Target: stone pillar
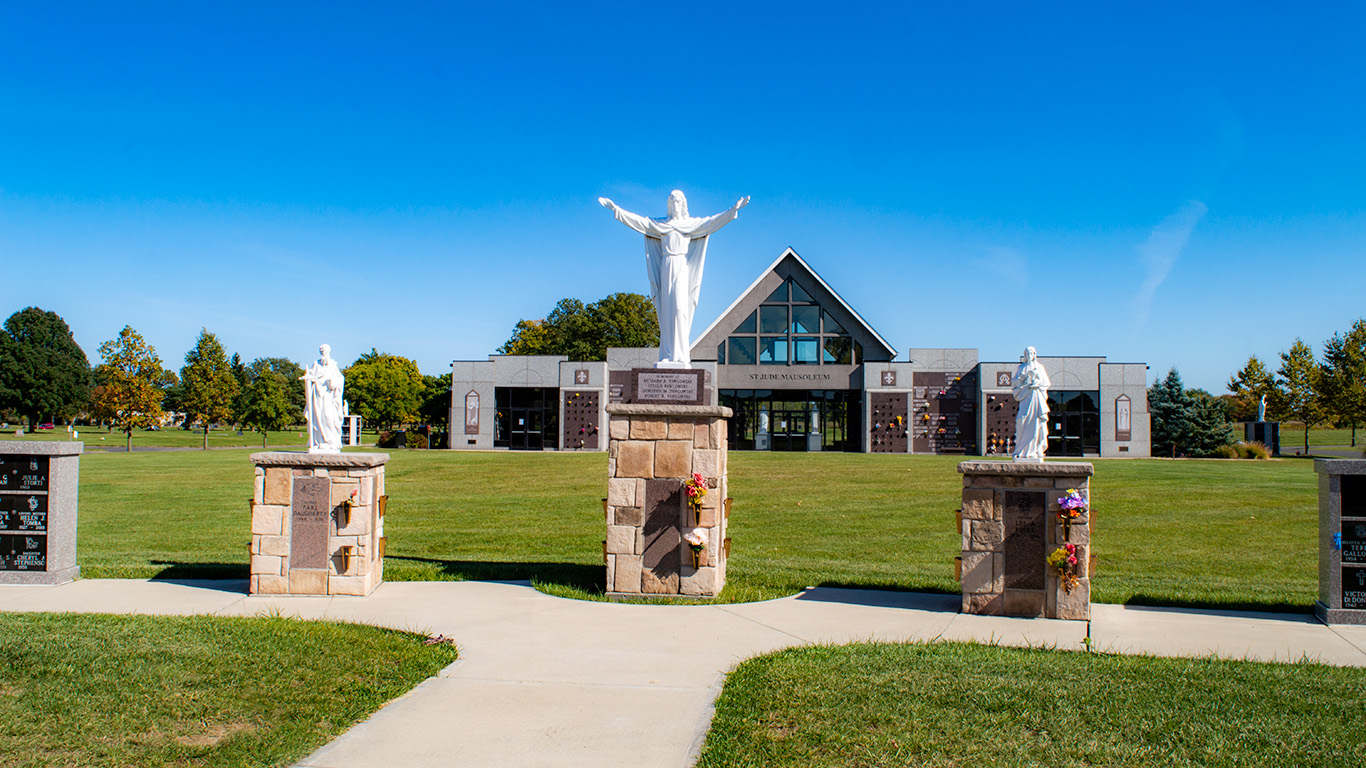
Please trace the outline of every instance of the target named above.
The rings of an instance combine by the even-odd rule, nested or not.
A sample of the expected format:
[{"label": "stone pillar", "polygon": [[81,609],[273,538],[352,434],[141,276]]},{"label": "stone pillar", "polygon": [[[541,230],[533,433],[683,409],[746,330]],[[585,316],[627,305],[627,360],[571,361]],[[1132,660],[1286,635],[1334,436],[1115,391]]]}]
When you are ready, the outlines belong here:
[{"label": "stone pillar", "polygon": [[251,570],[249,590],[250,594],[333,595],[367,595],[383,580],[385,491],[384,466],[390,456],[382,453],[315,454],[277,451],[251,454],[255,469],[255,490],[252,502]]},{"label": "stone pillar", "polygon": [[[607,536],[605,548],[608,593],[625,596],[660,595],[717,596],[724,586],[727,551],[727,420],[732,415],[730,408],[712,406],[622,404],[606,406],[609,417],[609,466],[606,510]],[[702,475],[709,489],[699,511],[693,511],[683,486],[694,473]],[[697,565],[683,535],[700,527],[707,539]]]},{"label": "stone pillar", "polygon": [[0,584],[60,584],[76,579],[80,572],[76,559],[78,504],[79,458],[83,450],[83,442],[0,441]]},{"label": "stone pillar", "polygon": [[1326,624],[1366,624],[1366,460],[1343,460],[1315,459],[1314,465],[1319,477],[1319,598],[1315,606],[1315,615]]},{"label": "stone pillar", "polygon": [[[1088,620],[1090,600],[1090,510],[1072,521],[1066,534],[1058,517],[1059,501],[1069,489],[1078,489],[1090,502],[1089,477],[1094,473],[1091,463],[1049,462],[965,461],[957,465],[964,481],[959,522],[962,546],[960,575],[963,613]],[[1079,582],[1067,592],[1057,570],[1045,563],[1050,553],[1070,542],[1075,545]]]}]

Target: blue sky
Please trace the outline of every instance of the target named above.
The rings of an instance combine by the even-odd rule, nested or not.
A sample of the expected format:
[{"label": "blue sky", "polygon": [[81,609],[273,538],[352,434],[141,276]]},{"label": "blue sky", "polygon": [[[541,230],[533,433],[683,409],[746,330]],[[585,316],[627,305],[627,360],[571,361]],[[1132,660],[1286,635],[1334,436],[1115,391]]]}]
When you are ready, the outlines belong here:
[{"label": "blue sky", "polygon": [[1366,10],[1354,4],[1291,7],[1266,3],[1153,4],[1117,9],[1105,4],[527,4],[131,4],[7,6],[0,14],[0,315],[35,304],[63,315],[93,363],[100,343],[132,324],[176,370],[203,326],[246,359],[280,355],[306,362],[326,340],[344,364],[372,347],[414,358],[427,374],[445,373],[452,359],[481,359],[506,340],[518,318],[543,317],[559,298],[648,291],[640,241],[594,202],[602,194],[635,212],[661,216],[669,189],[684,189],[695,214],[715,213],[746,193],[754,202],[712,241],[693,334],[699,333],[787,246],[793,247],[895,347],[979,347],[984,360],[1013,360],[1030,343],[1046,355],[1096,355],[1150,363],[1150,380],[1176,365],[1189,385],[1217,391],[1251,353],[1272,359],[1299,335],[1314,346],[1366,313],[1366,45]]}]

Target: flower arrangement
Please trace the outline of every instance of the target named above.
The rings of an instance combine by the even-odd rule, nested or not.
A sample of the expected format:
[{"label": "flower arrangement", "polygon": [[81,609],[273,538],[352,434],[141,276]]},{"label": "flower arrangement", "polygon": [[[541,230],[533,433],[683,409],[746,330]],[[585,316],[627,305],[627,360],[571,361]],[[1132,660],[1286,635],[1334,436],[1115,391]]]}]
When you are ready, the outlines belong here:
[{"label": "flower arrangement", "polygon": [[1060,510],[1057,515],[1064,527],[1064,541],[1070,540],[1070,527],[1074,519],[1079,517],[1087,512],[1087,499],[1075,488],[1066,490],[1066,495],[1059,499]]},{"label": "flower arrangement", "polygon": [[1070,593],[1071,589],[1078,585],[1079,581],[1078,570],[1079,561],[1076,552],[1076,544],[1068,543],[1060,547],[1047,557],[1047,564],[1059,571],[1059,577],[1066,593]]},{"label": "flower arrangement", "polygon": [[359,504],[359,490],[355,489],[350,494],[347,499],[343,502],[348,510]]},{"label": "flower arrangement", "polygon": [[706,529],[698,527],[683,535],[684,540],[690,548],[692,553],[693,567],[695,568],[699,567],[702,554],[706,548],[707,540],[707,533]]},{"label": "flower arrangement", "polygon": [[705,480],[700,473],[693,473],[692,477],[685,483],[685,488],[688,498],[688,502],[692,507],[695,514],[700,513],[700,509],[702,504],[702,500],[707,493],[707,485]]}]

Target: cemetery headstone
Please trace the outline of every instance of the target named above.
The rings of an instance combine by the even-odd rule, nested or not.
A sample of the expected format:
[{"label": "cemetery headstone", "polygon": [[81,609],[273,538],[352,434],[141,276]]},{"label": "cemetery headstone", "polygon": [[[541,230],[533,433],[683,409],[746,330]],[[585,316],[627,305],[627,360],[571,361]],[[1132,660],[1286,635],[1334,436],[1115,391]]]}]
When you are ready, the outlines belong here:
[{"label": "cemetery headstone", "polygon": [[0,443],[0,584],[61,584],[75,579],[79,574],[76,556],[78,507],[79,457],[83,450],[82,442],[13,441]]},{"label": "cemetery headstone", "polygon": [[1366,460],[1316,459],[1314,465],[1319,477],[1319,598],[1315,606],[1316,616],[1326,624],[1366,624]]}]

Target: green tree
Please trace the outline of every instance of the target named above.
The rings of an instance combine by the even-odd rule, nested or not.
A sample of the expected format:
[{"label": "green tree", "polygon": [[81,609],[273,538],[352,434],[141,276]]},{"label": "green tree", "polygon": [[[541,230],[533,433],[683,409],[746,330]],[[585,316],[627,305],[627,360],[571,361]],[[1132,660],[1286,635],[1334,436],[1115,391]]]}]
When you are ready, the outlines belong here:
[{"label": "green tree", "polygon": [[268,447],[268,431],[279,431],[298,421],[298,412],[294,410],[282,376],[270,370],[266,370],[249,383],[239,398],[242,405],[241,422],[250,428],[259,430],[263,437],[262,447]]},{"label": "green tree", "polygon": [[571,360],[592,361],[606,360],[606,350],[610,347],[651,347],[659,344],[659,328],[653,305],[648,298],[636,293],[614,293],[588,306],[578,299],[562,299],[544,320],[519,320],[510,339],[498,351],[504,354],[567,355]]},{"label": "green tree", "polygon": [[103,361],[95,370],[96,385],[93,391],[93,414],[126,434],[126,448],[131,452],[131,436],[134,429],[156,425],[161,415],[162,390],[157,386],[164,380],[161,362],[154,349],[130,326],[125,326],[116,339],[105,342],[98,347]]},{"label": "green tree", "polygon": [[223,347],[214,334],[203,328],[195,346],[187,354],[180,374],[182,385],[181,403],[186,413],[187,421],[200,421],[203,427],[203,449],[208,450],[208,435],[211,424],[231,419],[234,415],[233,402],[240,389]]},{"label": "green tree", "polygon": [[1230,377],[1227,387],[1233,395],[1233,404],[1230,416],[1237,421],[1252,421],[1256,418],[1262,397],[1266,396],[1268,418],[1276,418],[1283,405],[1283,396],[1272,373],[1257,356],[1253,354],[1243,368]]},{"label": "green tree", "polygon": [[420,409],[420,416],[425,423],[439,430],[444,431],[449,427],[451,400],[451,388],[452,374],[448,373],[441,376],[430,376],[424,375],[424,396],[423,403]]},{"label": "green tree", "polygon": [[345,392],[351,413],[358,414],[369,424],[389,426],[416,419],[423,402],[424,381],[416,363],[404,357],[378,352],[373,349],[343,371],[345,378]]},{"label": "green tree", "polygon": [[1321,400],[1323,369],[1316,361],[1311,348],[1298,337],[1289,351],[1280,353],[1282,363],[1277,373],[1277,383],[1284,396],[1283,415],[1304,425],[1305,432],[1304,453],[1309,453],[1309,429],[1325,420],[1326,414]]},{"label": "green tree", "polygon": [[1180,455],[1209,456],[1220,446],[1228,444],[1232,440],[1226,412],[1219,399],[1202,390],[1186,390],[1177,370],[1173,367],[1164,379],[1155,383],[1148,393],[1153,456],[1175,456]]},{"label": "green tree", "polygon": [[275,375],[283,387],[290,406],[290,424],[298,424],[303,422],[303,412],[306,406],[306,390],[302,378],[305,370],[297,363],[284,357],[268,357],[254,359],[247,367],[246,376],[248,384],[268,373]]},{"label": "green tree", "polygon": [[30,430],[43,422],[45,417],[52,420],[71,417],[89,404],[92,381],[92,372],[86,355],[76,343],[66,322],[57,314],[33,306],[10,315],[4,324],[4,331],[0,333],[0,409],[12,409],[28,418]]},{"label": "green tree", "polygon": [[1366,422],[1366,319],[1358,319],[1347,332],[1335,334],[1325,345],[1322,377],[1323,403],[1327,412],[1341,423],[1349,424],[1351,428],[1351,446],[1356,447],[1356,431],[1358,426]]}]

